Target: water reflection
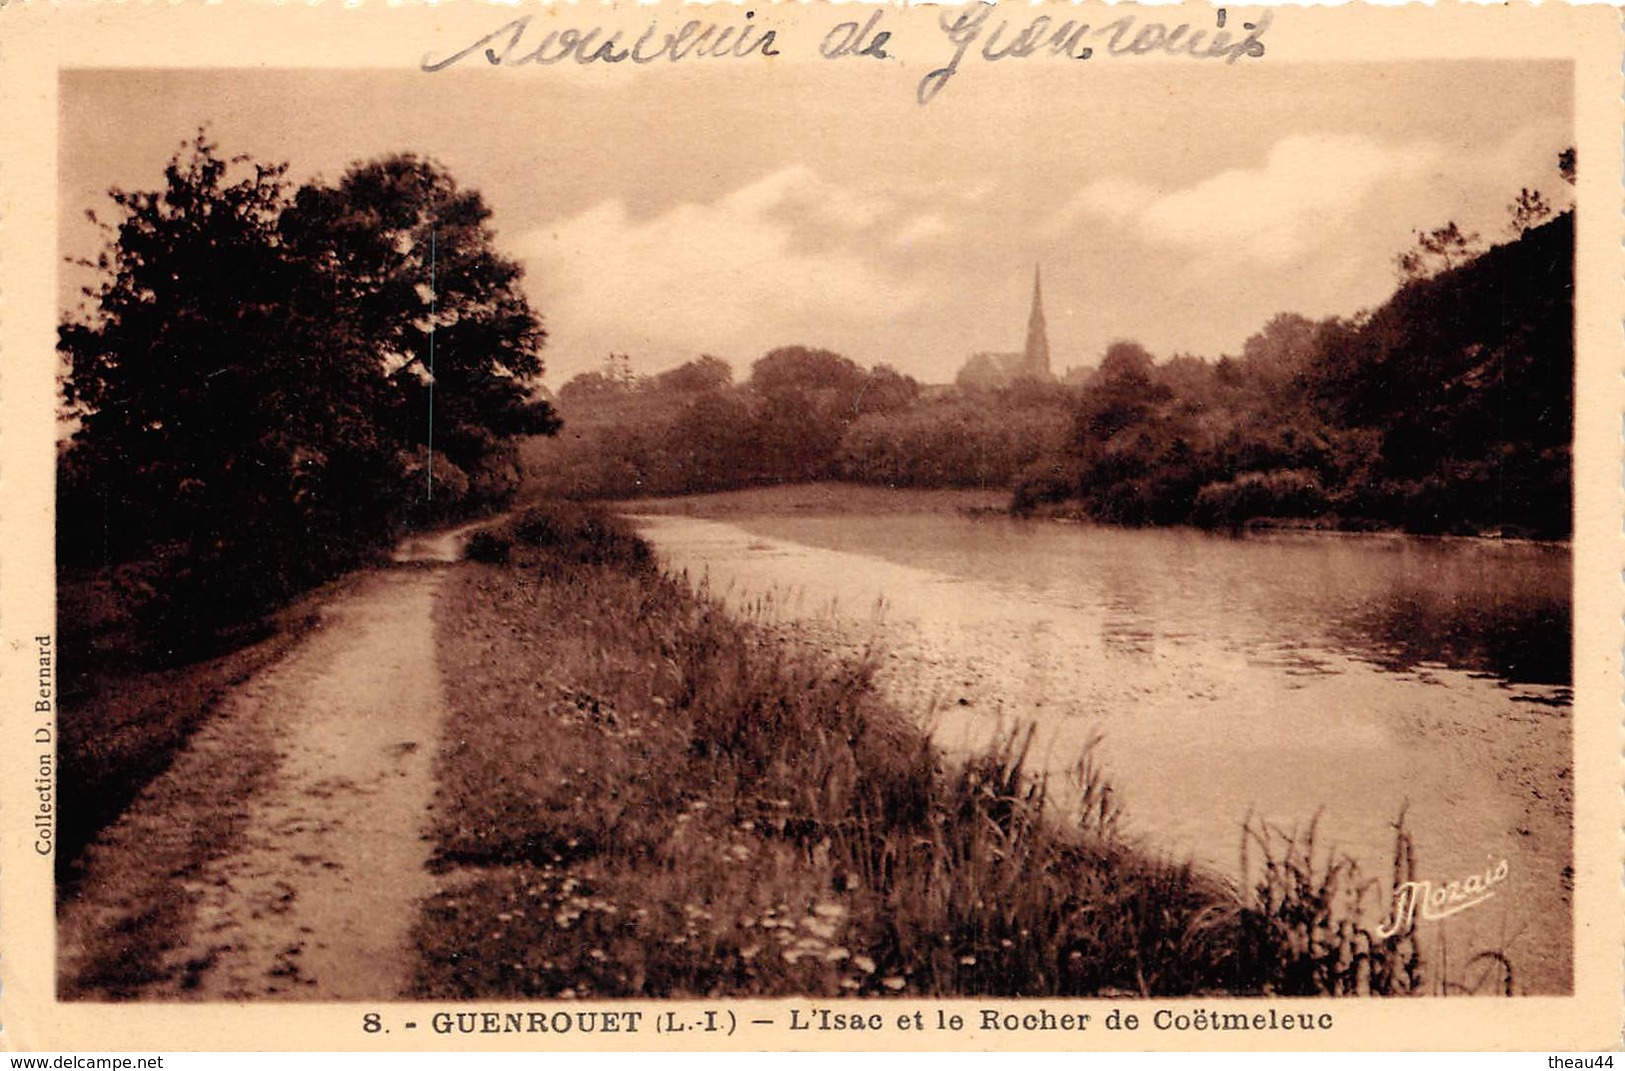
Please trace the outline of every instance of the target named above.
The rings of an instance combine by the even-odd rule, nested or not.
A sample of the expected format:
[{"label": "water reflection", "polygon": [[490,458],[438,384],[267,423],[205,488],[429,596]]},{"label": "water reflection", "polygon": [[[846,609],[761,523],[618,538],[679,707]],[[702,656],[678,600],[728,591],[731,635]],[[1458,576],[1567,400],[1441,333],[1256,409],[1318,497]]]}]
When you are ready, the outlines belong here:
[{"label": "water reflection", "polygon": [[1566,601],[1541,604],[1489,600],[1484,592],[1406,590],[1391,592],[1367,604],[1352,607],[1330,625],[1337,639],[1384,669],[1410,671],[1425,662],[1491,675],[1513,683],[1567,685],[1572,681],[1571,605]]},{"label": "water reflection", "polygon": [[1107,649],[1115,654],[1132,657],[1150,657],[1154,652],[1159,630],[1151,614],[1155,596],[1151,586],[1152,579],[1138,571],[1111,569],[1102,573],[1104,619],[1102,623],[1102,638]]},{"label": "water reflection", "polygon": [[[735,521],[763,535],[872,556],[1018,589],[1097,614],[1106,651],[1114,656],[1139,660],[1153,656],[1159,643],[1213,642],[1252,662],[1298,676],[1333,672],[1326,655],[1342,654],[1393,672],[1415,672],[1431,665],[1491,676],[1510,685],[1571,685],[1571,555],[1565,545],[1376,535],[1277,533],[1224,536],[1188,530],[1137,530],[936,516],[765,516]],[[1546,701],[1568,702],[1560,690]]]}]

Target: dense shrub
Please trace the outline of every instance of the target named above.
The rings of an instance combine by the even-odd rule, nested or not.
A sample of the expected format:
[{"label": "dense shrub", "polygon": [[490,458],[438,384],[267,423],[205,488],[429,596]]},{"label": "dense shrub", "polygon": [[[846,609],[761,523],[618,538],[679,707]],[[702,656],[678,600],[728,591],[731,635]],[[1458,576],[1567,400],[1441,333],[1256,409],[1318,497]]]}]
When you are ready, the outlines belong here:
[{"label": "dense shrub", "polygon": [[1069,421],[1065,400],[1030,405],[995,391],[973,395],[951,395],[923,401],[906,410],[864,416],[854,421],[841,442],[834,465],[841,479],[894,486],[931,488],[948,487],[1008,488],[1022,471],[1047,454],[1053,454],[1064,439]]},{"label": "dense shrub", "polygon": [[1197,494],[1191,510],[1191,519],[1200,526],[1239,526],[1251,519],[1273,517],[1312,517],[1326,511],[1327,498],[1315,474],[1306,470],[1295,469],[1264,472],[1244,472],[1232,480],[1207,483]]},{"label": "dense shrub", "polygon": [[513,541],[546,553],[542,559],[545,568],[553,568],[559,563],[613,566],[635,572],[648,572],[656,564],[652,547],[621,518],[570,502],[557,502],[527,508],[511,524]]},{"label": "dense shrub", "polygon": [[487,563],[504,563],[509,560],[512,549],[512,539],[504,534],[487,530],[481,530],[474,533],[470,538],[465,549],[465,555],[469,560]]}]

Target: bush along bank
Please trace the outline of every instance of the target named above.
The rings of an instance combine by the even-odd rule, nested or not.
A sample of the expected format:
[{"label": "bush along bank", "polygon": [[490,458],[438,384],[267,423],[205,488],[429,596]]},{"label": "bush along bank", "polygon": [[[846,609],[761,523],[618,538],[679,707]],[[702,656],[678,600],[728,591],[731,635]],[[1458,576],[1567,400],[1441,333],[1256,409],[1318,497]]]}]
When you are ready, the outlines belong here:
[{"label": "bush along bank", "polygon": [[715,600],[658,571],[648,546],[617,519],[563,505],[529,511],[480,541],[477,556],[450,575],[436,614],[452,712],[441,755],[433,834],[441,887],[422,910],[417,997],[510,997],[952,995],[1413,992],[1425,988],[1411,930],[1380,939],[1350,907],[1359,876],[1301,844],[1260,829],[1253,836],[1268,862],[1250,890],[1145,852],[1121,836],[1109,786],[1085,759],[1067,807],[1048,802],[1054,787],[1026,772],[1030,734],[1008,738],[965,765],[948,764],[920,728],[875,693],[870,660],[838,660],[725,614]]}]

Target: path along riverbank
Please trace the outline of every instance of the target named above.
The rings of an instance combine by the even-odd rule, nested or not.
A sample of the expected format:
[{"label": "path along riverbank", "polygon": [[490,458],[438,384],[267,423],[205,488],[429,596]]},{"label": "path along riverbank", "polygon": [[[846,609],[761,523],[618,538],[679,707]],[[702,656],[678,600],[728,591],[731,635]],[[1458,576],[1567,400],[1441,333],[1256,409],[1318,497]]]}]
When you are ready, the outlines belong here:
[{"label": "path along riverbank", "polygon": [[400,567],[360,575],[321,608],[319,624],[280,661],[245,681],[121,818],[90,849],[85,882],[61,913],[59,979],[67,997],[177,999],[390,999],[406,994],[416,961],[411,939],[420,900],[433,891],[425,835],[445,706],[431,613],[445,575],[439,565],[456,561],[471,526],[411,538],[394,556]]}]

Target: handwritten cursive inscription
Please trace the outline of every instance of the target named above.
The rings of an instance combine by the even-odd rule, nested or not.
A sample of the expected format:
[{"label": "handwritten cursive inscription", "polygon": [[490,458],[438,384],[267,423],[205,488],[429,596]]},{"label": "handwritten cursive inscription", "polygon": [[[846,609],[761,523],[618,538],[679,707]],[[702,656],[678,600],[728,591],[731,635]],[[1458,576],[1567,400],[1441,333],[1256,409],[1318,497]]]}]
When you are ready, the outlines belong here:
[{"label": "handwritten cursive inscription", "polygon": [[533,16],[527,15],[509,21],[457,51],[438,59],[426,53],[419,66],[429,74],[445,70],[480,52],[490,66],[552,65],[570,60],[583,65],[595,62],[649,64],[663,58],[673,63],[690,58],[742,58],[752,55],[777,56],[775,30],[762,31],[750,22],[756,12],[745,11],[743,25],[688,20],[675,30],[662,32],[656,19],[629,45],[623,43],[627,36],[620,29],[606,34],[603,27],[554,29],[535,41],[527,37]]},{"label": "handwritten cursive inscription", "polygon": [[1262,57],[1266,51],[1262,38],[1274,18],[1268,8],[1253,22],[1244,22],[1245,37],[1235,38],[1225,29],[1227,10],[1221,7],[1216,13],[1217,25],[1213,32],[1184,23],[1173,26],[1126,15],[1098,27],[1071,19],[1062,21],[1047,15],[1039,15],[1012,33],[1010,19],[1001,20],[991,33],[986,33],[992,8],[980,7],[974,10],[940,16],[940,27],[956,50],[947,64],[926,74],[917,86],[919,104],[928,104],[954,75],[971,45],[981,39],[981,57],[990,63],[1008,58],[1024,59],[1035,55],[1086,60],[1095,55],[1095,48],[1085,42],[1104,42],[1108,56],[1141,55],[1158,52],[1201,59],[1223,58],[1230,65],[1245,57]]},{"label": "handwritten cursive inscription", "polygon": [[[1221,59],[1228,64],[1265,55],[1263,37],[1275,17],[1268,9],[1242,25],[1240,37],[1227,30],[1228,9],[1218,8],[1214,26],[1172,25],[1128,14],[1101,25],[1041,14],[1022,21],[1008,18],[993,22],[993,7],[978,5],[972,9],[943,13],[937,22],[953,51],[947,63],[926,73],[917,84],[917,100],[926,105],[950,82],[975,45],[983,62],[1042,57],[1086,60],[1096,55],[1128,57],[1159,53],[1198,59]],[[777,32],[754,23],[755,11],[748,10],[735,22],[690,19],[669,29],[656,18],[639,34],[597,26],[534,30],[531,14],[511,19],[446,55],[424,54],[420,70],[435,74],[480,56],[490,67],[548,66],[567,62],[646,65],[662,60],[672,63],[693,59],[779,56]],[[863,25],[851,20],[836,25],[823,38],[817,53],[827,60],[858,57],[881,61],[893,60],[891,30],[879,29],[886,12],[874,11]]]},{"label": "handwritten cursive inscription", "polygon": [[1438,921],[1480,904],[1494,896],[1494,887],[1507,879],[1509,871],[1507,859],[1502,859],[1492,867],[1487,867],[1482,875],[1475,873],[1459,881],[1452,881],[1436,887],[1429,881],[1407,881],[1395,889],[1392,918],[1376,927],[1378,936],[1386,938],[1412,928],[1418,916],[1425,921]]}]

